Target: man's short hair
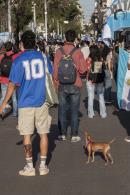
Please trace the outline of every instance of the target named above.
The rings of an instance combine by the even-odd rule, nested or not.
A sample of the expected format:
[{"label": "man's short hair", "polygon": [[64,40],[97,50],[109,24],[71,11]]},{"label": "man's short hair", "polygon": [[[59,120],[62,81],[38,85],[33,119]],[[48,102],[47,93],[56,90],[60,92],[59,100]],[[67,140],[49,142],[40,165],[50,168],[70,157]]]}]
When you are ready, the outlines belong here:
[{"label": "man's short hair", "polygon": [[65,32],[65,37],[67,42],[69,42],[73,43],[75,41],[76,37],[76,32],[73,30],[69,30]]},{"label": "man's short hair", "polygon": [[5,43],[5,49],[7,52],[12,50],[13,45],[12,42],[9,41]]},{"label": "man's short hair", "polygon": [[35,33],[30,30],[26,31],[22,34],[21,39],[22,44],[23,42],[24,49],[34,49],[35,48],[36,38]]}]

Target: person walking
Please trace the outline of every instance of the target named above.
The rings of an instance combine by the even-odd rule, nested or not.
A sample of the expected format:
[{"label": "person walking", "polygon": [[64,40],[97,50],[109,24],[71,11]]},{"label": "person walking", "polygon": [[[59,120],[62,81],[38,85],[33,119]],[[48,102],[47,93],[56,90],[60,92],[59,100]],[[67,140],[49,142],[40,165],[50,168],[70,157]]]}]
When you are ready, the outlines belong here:
[{"label": "person walking", "polygon": [[100,114],[101,118],[106,118],[107,116],[105,103],[104,98],[104,79],[105,77],[104,66],[102,58],[100,54],[100,52],[99,48],[96,45],[92,46],[90,50],[90,54],[89,58],[90,64],[89,70],[87,76],[87,81],[86,83],[88,95],[88,116],[89,118],[93,118],[95,116],[94,109],[94,101],[95,91],[98,96],[99,100],[99,102]]},{"label": "person walking", "polygon": [[87,71],[86,64],[84,57],[80,49],[81,48],[75,48],[74,44],[76,37],[76,32],[72,30],[68,30],[65,34],[66,42],[64,46],[56,51],[54,62],[54,72],[53,76],[55,84],[58,90],[59,103],[58,114],[61,127],[61,134],[59,138],[62,140],[66,140],[67,132],[67,116],[68,112],[70,113],[71,123],[71,141],[74,142],[80,141],[81,138],[79,137],[78,132],[79,134],[78,127],[78,114],[80,102],[80,89],[82,86],[82,82],[80,78],[80,74],[82,74]]},{"label": "person walking", "polygon": [[51,118],[48,112],[48,107],[45,103],[46,96],[45,89],[45,72],[44,59],[41,52],[35,51],[35,34],[31,31],[25,31],[21,37],[21,44],[23,44],[24,52],[14,60],[9,78],[9,84],[7,92],[3,102],[0,108],[0,113],[2,113],[8,101],[12,95],[17,85],[18,86],[18,128],[20,133],[24,138],[24,147],[26,160],[26,164],[24,168],[19,171],[19,175],[26,176],[35,176],[35,169],[33,166],[33,160],[32,151],[31,136],[34,132],[34,123],[40,136],[40,164],[39,171],[40,175],[44,175],[49,173],[49,169],[46,165],[46,161],[48,149],[48,137],[47,135],[49,132],[51,122]]},{"label": "person walking", "polygon": [[[9,75],[11,67],[12,66],[14,53],[12,49],[13,47],[13,45],[10,41],[5,43],[5,48],[6,52],[0,56],[0,75],[1,73],[0,77],[1,89],[1,93],[0,106],[3,101],[5,97],[7,88],[8,88],[9,80]],[[12,96],[13,108],[13,116],[17,116],[17,105],[16,90],[15,90]],[[9,110],[11,110],[11,107],[7,101],[6,109]]]}]

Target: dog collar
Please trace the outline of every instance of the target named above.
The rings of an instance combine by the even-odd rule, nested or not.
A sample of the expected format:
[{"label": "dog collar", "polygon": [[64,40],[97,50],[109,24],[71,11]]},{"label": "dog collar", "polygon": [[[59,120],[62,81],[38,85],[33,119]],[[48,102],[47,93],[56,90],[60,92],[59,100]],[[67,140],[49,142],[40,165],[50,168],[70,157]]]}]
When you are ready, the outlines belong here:
[{"label": "dog collar", "polygon": [[89,139],[89,142],[87,139],[86,144],[87,145],[94,143],[90,140]]}]

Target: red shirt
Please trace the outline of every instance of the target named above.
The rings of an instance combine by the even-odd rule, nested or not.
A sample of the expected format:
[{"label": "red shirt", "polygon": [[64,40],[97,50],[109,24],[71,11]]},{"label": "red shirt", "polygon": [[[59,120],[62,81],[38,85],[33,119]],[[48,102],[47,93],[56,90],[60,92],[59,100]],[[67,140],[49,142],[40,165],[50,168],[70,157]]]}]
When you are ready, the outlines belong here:
[{"label": "red shirt", "polygon": [[[0,79],[0,83],[4,84],[8,84],[9,83],[9,79],[6,77],[1,76]],[[12,57],[12,61],[14,61],[22,52],[21,50],[20,52],[13,55]],[[13,54],[13,51],[8,51],[10,52],[6,52],[6,55],[9,56]],[[4,56],[4,55],[0,55],[0,62],[1,62]]]},{"label": "red shirt", "polygon": [[[9,83],[9,79],[6,77],[0,76],[0,83],[3,84],[8,84]],[[13,54],[13,51],[10,51],[6,52],[6,55],[9,56]],[[4,54],[3,54],[1,55],[0,56],[0,64],[4,56]]]},{"label": "red shirt", "polygon": [[[82,53],[80,49],[80,48],[78,49],[74,52],[72,56],[74,61],[77,68],[77,72],[78,72],[76,80],[75,85],[80,88],[81,86],[82,88],[82,79],[81,81],[80,74],[81,74],[85,73],[87,71],[86,62]],[[54,62],[54,71],[53,76],[54,80],[56,83],[57,85],[58,83],[58,68],[60,61],[62,57],[62,54],[59,48],[56,52]],[[66,43],[64,47],[63,47],[65,54],[68,54],[73,50],[74,46],[74,45],[70,43]]]},{"label": "red shirt", "polygon": [[25,51],[21,51],[13,55],[12,59],[13,61]]}]

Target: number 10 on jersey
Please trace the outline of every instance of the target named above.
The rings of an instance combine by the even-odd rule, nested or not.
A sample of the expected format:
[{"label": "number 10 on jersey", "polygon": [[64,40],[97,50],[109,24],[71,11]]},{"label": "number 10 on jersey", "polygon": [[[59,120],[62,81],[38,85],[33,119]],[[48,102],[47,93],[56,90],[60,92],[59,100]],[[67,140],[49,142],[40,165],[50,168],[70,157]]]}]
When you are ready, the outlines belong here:
[{"label": "number 10 on jersey", "polygon": [[44,68],[43,61],[39,59],[34,59],[30,62],[31,61],[25,61],[23,62],[23,66],[25,69],[26,80],[37,79],[42,78],[44,75]]}]

